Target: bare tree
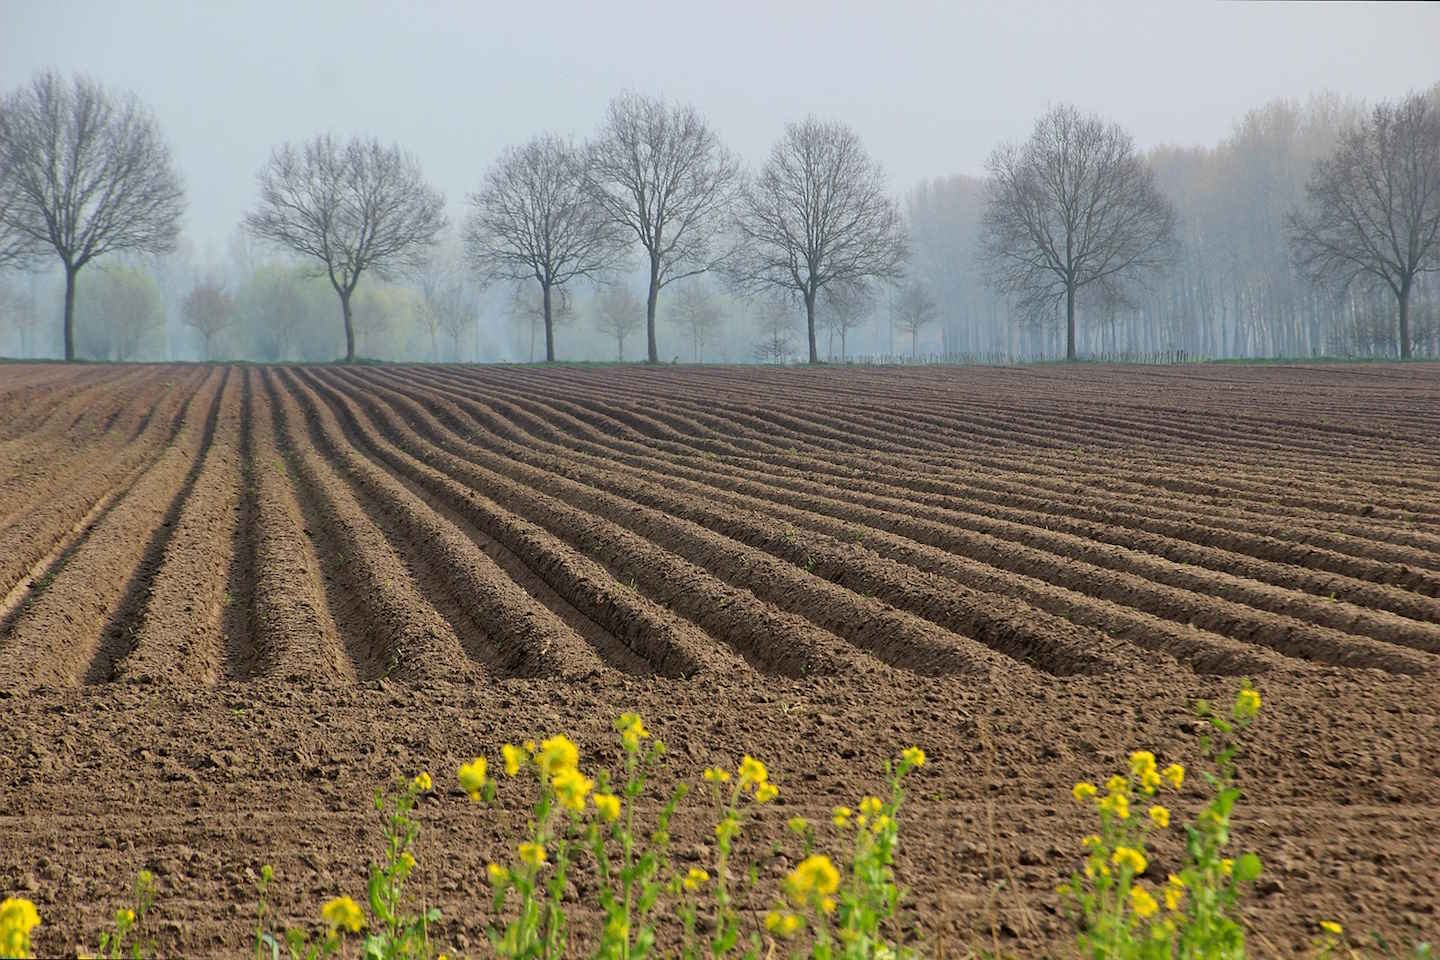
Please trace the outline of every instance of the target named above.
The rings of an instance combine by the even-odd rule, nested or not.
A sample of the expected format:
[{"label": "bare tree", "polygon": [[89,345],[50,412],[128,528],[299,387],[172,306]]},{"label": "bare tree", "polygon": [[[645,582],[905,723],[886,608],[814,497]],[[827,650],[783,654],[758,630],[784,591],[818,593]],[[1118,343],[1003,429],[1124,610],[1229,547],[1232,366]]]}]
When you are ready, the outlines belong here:
[{"label": "bare tree", "polygon": [[90,261],[118,251],[162,253],[174,248],[184,207],[182,186],[153,116],[134,96],[113,94],[84,77],[68,82],[55,72],[43,72],[0,104],[0,259],[28,259],[50,249],[60,258],[65,273],[64,346],[67,361],[75,358],[74,311],[77,274]]},{"label": "bare tree", "polygon": [[442,196],[424,181],[418,163],[395,146],[385,146],[375,140],[354,139],[342,144],[323,134],[298,148],[288,143],[276,149],[259,177],[260,203],[244,221],[251,234],[319,261],[340,300],[346,340],[346,361],[355,359],[355,333],[350,299],[362,275],[370,270],[387,279],[399,268],[414,266],[445,225]]},{"label": "bare tree", "polygon": [[833,337],[838,334],[841,342],[840,360],[844,361],[847,356],[847,338],[849,332],[863,325],[873,306],[871,291],[863,284],[828,284],[823,291],[823,308],[819,315],[819,322],[831,335],[831,353],[833,353]]},{"label": "bare tree", "polygon": [[440,334],[445,334],[450,340],[452,360],[458,361],[460,356],[460,340],[473,318],[474,310],[458,258],[451,250],[441,250],[426,258],[414,271],[413,279],[420,296],[417,318],[429,336],[432,360],[439,361],[438,339]]},{"label": "bare tree", "polygon": [[742,245],[731,266],[732,278],[750,288],[778,288],[798,298],[805,306],[811,363],[819,362],[816,335],[816,310],[819,293],[830,284],[860,284],[899,278],[909,249],[898,204],[887,194],[883,170],[866,152],[857,134],[845,124],[811,117],[789,125],[756,180],[745,188],[737,223]]},{"label": "bare tree", "polygon": [[182,322],[199,333],[203,341],[205,360],[213,360],[213,341],[230,326],[234,318],[234,300],[225,290],[223,283],[211,276],[195,284],[181,302]]},{"label": "bare tree", "polygon": [[1075,360],[1075,300],[1077,292],[1089,284],[1132,277],[1168,262],[1176,218],[1170,204],[1158,190],[1152,171],[1135,151],[1132,139],[1123,129],[1096,116],[1085,116],[1072,106],[1058,106],[1041,116],[1026,143],[1002,145],[990,157],[986,166],[992,180],[982,228],[981,251],[994,286],[1017,297],[1017,304],[1028,314],[1037,318],[1064,302],[1066,318],[1066,359]]},{"label": "bare tree", "polygon": [[937,306],[927,287],[921,282],[912,280],[904,285],[893,300],[892,306],[896,328],[910,335],[912,340],[912,359],[917,357],[919,331],[934,321],[938,316]]},{"label": "bare tree", "polygon": [[674,310],[677,324],[685,331],[692,344],[692,362],[703,362],[703,347],[712,339],[722,320],[721,310],[713,295],[697,282],[684,285],[679,294]]},{"label": "bare tree", "polygon": [[728,152],[695,109],[627,93],[612,101],[599,135],[590,148],[590,189],[610,218],[625,234],[631,234],[647,254],[649,280],[646,307],[648,361],[658,363],[655,317],[659,293],[667,284],[711,270],[723,260],[723,252],[715,250],[715,238],[724,228],[741,175],[739,161]]},{"label": "bare tree", "polygon": [[507,149],[487,175],[483,189],[469,198],[471,211],[463,233],[468,253],[486,280],[533,281],[539,284],[548,363],[555,359],[552,293],[576,278],[595,278],[611,266],[620,248],[621,236],[614,221],[588,188],[586,176],[586,153],[563,139],[549,134],[537,137],[522,147]]},{"label": "bare tree", "polygon": [[756,362],[779,364],[787,362],[793,353],[794,316],[791,305],[784,297],[773,297],[766,300],[758,314],[758,330],[760,337],[752,350]]},{"label": "bare tree", "polygon": [[597,331],[615,338],[617,347],[617,361],[623,361],[625,341],[630,334],[640,330],[644,322],[644,308],[637,297],[629,288],[619,285],[611,285],[602,289],[595,298],[595,327]]},{"label": "bare tree", "polygon": [[1337,284],[1343,289],[1362,277],[1384,285],[1397,298],[1401,358],[1411,358],[1410,299],[1418,274],[1440,270],[1440,103],[1432,96],[1412,94],[1396,103],[1382,103],[1342,136],[1333,154],[1319,161],[1307,185],[1308,210],[1291,214],[1288,219],[1293,255],[1301,271],[1316,282]]},{"label": "bare tree", "polygon": [[[536,362],[536,341],[545,326],[546,309],[542,300],[526,282],[517,282],[512,286],[508,311],[510,318],[528,337],[529,347],[528,362]],[[550,308],[550,322],[555,326],[568,326],[573,323],[575,317],[569,289],[562,286],[556,289]]]}]

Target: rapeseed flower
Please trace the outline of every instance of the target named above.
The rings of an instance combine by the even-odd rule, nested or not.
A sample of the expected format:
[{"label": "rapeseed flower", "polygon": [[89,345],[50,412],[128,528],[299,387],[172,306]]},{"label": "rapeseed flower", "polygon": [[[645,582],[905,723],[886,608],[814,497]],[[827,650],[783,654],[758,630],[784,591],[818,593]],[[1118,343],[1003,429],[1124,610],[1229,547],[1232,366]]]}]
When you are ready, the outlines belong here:
[{"label": "rapeseed flower", "polygon": [[925,765],[926,761],[926,755],[924,751],[917,746],[911,746],[903,751],[901,755],[902,761],[914,767],[921,767]]},{"label": "rapeseed flower", "polygon": [[772,910],[765,916],[765,923],[766,929],[777,936],[784,938],[792,936],[800,930],[804,922],[802,918],[790,911],[776,911]]},{"label": "rapeseed flower", "polygon": [[1147,919],[1156,913],[1159,905],[1152,895],[1142,886],[1136,885],[1130,889],[1131,908],[1141,919]]},{"label": "rapeseed flower", "polygon": [[792,897],[799,901],[806,899],[811,895],[828,896],[838,889],[840,880],[839,873],[830,859],[822,854],[813,854],[801,862],[787,877],[786,886]]},{"label": "rapeseed flower", "polygon": [[1093,783],[1081,781],[1076,783],[1072,789],[1072,796],[1076,802],[1082,803],[1088,799],[1095,796],[1098,792],[1096,787]]},{"label": "rapeseed flower", "polygon": [[779,793],[778,789],[773,783],[760,783],[756,788],[754,796],[755,801],[759,803],[767,803],[777,797]]},{"label": "rapeseed flower", "polygon": [[558,802],[565,808],[576,813],[583,811],[586,800],[594,786],[594,781],[586,777],[573,767],[568,767],[557,772],[551,782]]},{"label": "rapeseed flower", "polygon": [[1143,873],[1147,865],[1147,861],[1144,855],[1136,848],[1125,846],[1118,846],[1110,858],[1112,863],[1120,867],[1128,869],[1136,875]]},{"label": "rapeseed flower", "polygon": [[473,801],[479,801],[486,783],[487,763],[486,759],[482,757],[476,757],[470,762],[461,766],[458,771],[458,779],[462,788]]},{"label": "rapeseed flower", "polygon": [[543,845],[531,842],[520,843],[517,850],[522,862],[528,865],[537,867],[543,865],[547,859],[547,851]]},{"label": "rapeseed flower", "polygon": [[726,770],[722,768],[711,767],[706,769],[703,774],[703,779],[708,782],[713,783],[720,783],[727,782],[730,778],[730,773]]},{"label": "rapeseed flower", "polygon": [[832,812],[832,822],[837,827],[845,827],[853,814],[851,808],[843,806],[835,806]]},{"label": "rapeseed flower", "polygon": [[487,865],[487,874],[490,881],[494,886],[506,882],[510,879],[510,874],[507,868],[496,863],[492,862]]},{"label": "rapeseed flower", "polygon": [[543,774],[549,779],[564,770],[573,769],[578,765],[578,748],[569,738],[561,734],[545,739],[540,745],[537,761]]},{"label": "rapeseed flower", "polygon": [[347,896],[332,898],[324,904],[321,912],[322,918],[332,931],[347,930],[351,932],[359,932],[365,925],[364,914],[357,902]]},{"label": "rapeseed flower", "polygon": [[1343,932],[1343,926],[1337,922],[1327,920],[1320,922],[1320,926],[1324,932],[1328,933],[1334,936],[1340,936]]},{"label": "rapeseed flower", "polygon": [[695,892],[709,880],[709,875],[705,870],[691,866],[682,882],[684,889],[691,892]]},{"label": "rapeseed flower", "polygon": [[1256,690],[1247,687],[1241,689],[1237,695],[1234,707],[1234,717],[1243,720],[1253,718],[1259,711],[1261,707],[1261,697]]},{"label": "rapeseed flower", "polygon": [[501,748],[505,771],[507,775],[513,777],[517,775],[522,766],[528,762],[529,756],[524,750],[506,742]]},{"label": "rapeseed flower", "polygon": [[742,786],[758,786],[765,783],[768,779],[768,772],[763,762],[746,755],[742,759],[738,770]]},{"label": "rapeseed flower", "polygon": [[1155,804],[1151,806],[1148,811],[1148,815],[1151,821],[1157,826],[1163,829],[1168,828],[1170,820],[1170,814],[1168,809],[1162,805]]},{"label": "rapeseed flower", "polygon": [[621,803],[618,797],[612,794],[595,793],[592,799],[597,810],[607,822],[613,822],[619,818],[621,810]]},{"label": "rapeseed flower", "polygon": [[627,751],[633,753],[638,751],[640,740],[651,735],[645,727],[641,718],[637,713],[622,713],[617,722],[621,736],[622,744]]},{"label": "rapeseed flower", "polygon": [[1099,801],[1099,810],[1121,820],[1128,819],[1129,815],[1128,797],[1123,793],[1112,793]]},{"label": "rapeseed flower", "polygon": [[431,790],[433,786],[432,778],[428,772],[422,771],[413,778],[411,782],[412,788],[418,792],[427,792]]},{"label": "rapeseed flower", "polygon": [[1171,787],[1178,790],[1183,784],[1185,776],[1185,769],[1181,764],[1173,763],[1164,768],[1160,773],[1161,777],[1171,785]]}]

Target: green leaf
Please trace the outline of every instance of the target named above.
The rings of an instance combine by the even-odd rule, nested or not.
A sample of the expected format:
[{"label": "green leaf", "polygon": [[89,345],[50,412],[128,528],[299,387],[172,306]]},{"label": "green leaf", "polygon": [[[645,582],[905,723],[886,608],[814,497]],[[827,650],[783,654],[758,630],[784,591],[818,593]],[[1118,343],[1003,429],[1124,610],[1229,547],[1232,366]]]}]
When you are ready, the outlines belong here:
[{"label": "green leaf", "polygon": [[1262,865],[1259,857],[1252,853],[1246,853],[1237,860],[1234,869],[1234,875],[1237,881],[1243,883],[1252,883],[1262,874]]}]

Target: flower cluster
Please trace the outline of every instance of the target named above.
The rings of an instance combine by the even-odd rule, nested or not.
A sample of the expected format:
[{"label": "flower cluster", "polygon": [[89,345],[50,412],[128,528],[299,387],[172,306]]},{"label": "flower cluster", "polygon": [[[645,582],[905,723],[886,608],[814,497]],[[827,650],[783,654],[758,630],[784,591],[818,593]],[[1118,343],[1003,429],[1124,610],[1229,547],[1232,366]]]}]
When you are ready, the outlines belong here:
[{"label": "flower cluster", "polygon": [[31,932],[41,921],[34,904],[30,900],[21,898],[6,898],[0,905],[0,956],[22,958],[31,957]]}]

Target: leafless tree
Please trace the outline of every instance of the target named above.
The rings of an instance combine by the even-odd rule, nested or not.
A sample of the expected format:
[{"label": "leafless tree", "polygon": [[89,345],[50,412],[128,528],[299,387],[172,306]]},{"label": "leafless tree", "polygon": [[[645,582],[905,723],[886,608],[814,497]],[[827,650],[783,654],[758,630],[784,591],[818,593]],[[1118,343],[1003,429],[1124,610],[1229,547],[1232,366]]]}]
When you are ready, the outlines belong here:
[{"label": "leafless tree", "polygon": [[892,302],[895,327],[901,331],[910,335],[912,340],[912,360],[918,355],[918,337],[919,331],[934,321],[938,315],[938,309],[934,299],[925,285],[917,280],[908,281],[899,291]]},{"label": "leafless tree", "polygon": [[873,306],[871,291],[864,284],[827,284],[822,293],[823,305],[818,322],[830,333],[832,353],[834,336],[838,334],[841,342],[841,361],[847,358],[847,339],[849,331],[857,329],[864,324]]},{"label": "leafless tree", "polygon": [[414,266],[445,225],[442,196],[424,181],[418,163],[397,147],[357,138],[342,144],[323,134],[299,147],[287,143],[276,149],[259,175],[260,203],[244,220],[251,234],[318,261],[339,297],[346,339],[346,361],[355,359],[355,331],[350,299],[362,275],[368,270],[388,279],[397,269]]},{"label": "leafless tree", "polygon": [[623,361],[625,341],[629,335],[641,329],[644,322],[644,307],[630,289],[617,284],[603,287],[595,297],[595,327],[597,331],[615,338],[617,346],[617,361]]},{"label": "leafless tree", "polygon": [[520,148],[508,148],[487,175],[483,188],[468,199],[471,209],[463,234],[469,255],[487,281],[534,281],[539,285],[546,344],[546,361],[555,361],[552,295],[575,278],[594,279],[614,263],[623,239],[615,222],[588,187],[586,174],[587,152],[552,134],[537,137]]},{"label": "leafless tree", "polygon": [[729,269],[734,280],[750,288],[777,288],[798,298],[805,306],[811,363],[819,362],[816,335],[816,310],[819,293],[830,284],[862,284],[899,278],[909,249],[898,204],[887,194],[884,172],[865,150],[857,134],[843,123],[810,118],[789,125],[756,179],[745,188],[737,219],[740,247]]},{"label": "leafless tree", "polygon": [[450,358],[457,362],[460,357],[460,339],[468,328],[474,314],[472,299],[457,259],[442,252],[437,252],[425,260],[414,272],[414,281],[420,295],[417,317],[430,338],[432,360],[439,361],[438,338],[443,333],[449,338],[451,347]]},{"label": "leafless tree", "polygon": [[1362,277],[1384,285],[1397,298],[1401,358],[1411,358],[1410,297],[1418,274],[1440,270],[1440,105],[1435,97],[1413,94],[1397,102],[1381,103],[1355,126],[1343,134],[1334,153],[1318,162],[1306,188],[1309,209],[1292,213],[1288,219],[1293,255],[1301,271],[1316,282],[1337,284],[1343,289]]},{"label": "leafless tree", "polygon": [[716,238],[724,228],[741,175],[739,162],[723,145],[694,108],[629,94],[613,99],[599,135],[590,147],[589,180],[591,191],[613,222],[627,235],[632,235],[647,254],[649,283],[646,304],[648,361],[658,363],[655,317],[659,293],[667,284],[711,270],[723,260],[723,251],[716,250]]},{"label": "leafless tree", "polygon": [[24,259],[52,250],[60,259],[65,271],[64,347],[67,361],[75,358],[74,315],[76,276],[87,263],[116,251],[163,253],[174,247],[185,205],[181,183],[153,116],[134,96],[112,93],[84,77],[68,82],[55,72],[43,72],[0,103],[0,259]]},{"label": "leafless tree", "polygon": [[225,290],[223,284],[212,276],[195,284],[182,301],[182,322],[198,332],[202,338],[204,347],[204,356],[207,361],[212,360],[214,340],[230,326],[234,318],[234,300]]},{"label": "leafless tree", "polygon": [[678,326],[685,331],[692,344],[692,362],[703,362],[704,347],[713,337],[720,325],[722,318],[721,309],[714,296],[698,282],[691,282],[682,287],[675,304],[674,315]]},{"label": "leafless tree", "polygon": [[[512,286],[508,312],[511,320],[528,335],[529,347],[528,362],[536,362],[536,341],[545,325],[546,310],[542,300],[528,283],[518,281]],[[550,307],[551,323],[555,326],[569,326],[574,322],[575,316],[570,291],[564,286],[555,289]]]},{"label": "leafless tree", "polygon": [[752,350],[756,362],[779,364],[787,362],[793,353],[794,314],[787,298],[774,297],[766,299],[758,314],[758,330],[760,337]]},{"label": "leafless tree", "polygon": [[1177,217],[1156,185],[1152,171],[1135,151],[1132,139],[1123,129],[1096,116],[1085,116],[1072,106],[1058,106],[1040,117],[1028,142],[1003,145],[991,154],[986,167],[992,179],[982,228],[981,251],[994,285],[1017,298],[1018,305],[1028,314],[1038,318],[1064,302],[1066,319],[1066,359],[1075,360],[1075,301],[1077,292],[1091,283],[1132,278],[1168,262]]}]

